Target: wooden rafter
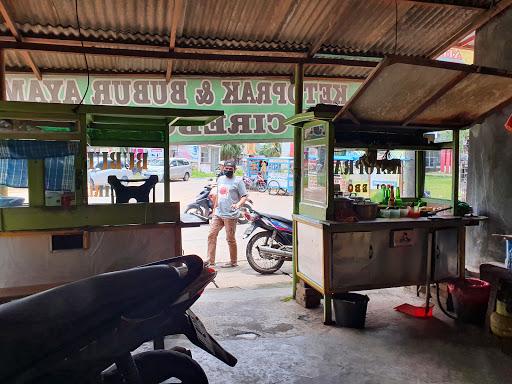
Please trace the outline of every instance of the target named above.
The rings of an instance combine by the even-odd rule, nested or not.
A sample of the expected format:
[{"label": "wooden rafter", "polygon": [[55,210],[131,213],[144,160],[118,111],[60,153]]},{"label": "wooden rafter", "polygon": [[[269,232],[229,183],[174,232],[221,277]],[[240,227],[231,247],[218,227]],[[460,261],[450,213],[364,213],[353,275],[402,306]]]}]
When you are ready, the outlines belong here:
[{"label": "wooden rafter", "polygon": [[439,8],[441,7],[446,8],[453,8],[471,10],[485,10],[489,8],[482,5],[478,5],[472,4],[469,1],[468,4],[461,4],[460,2],[456,3],[439,2],[435,2],[427,0],[399,0],[399,2],[403,2]]},{"label": "wooden rafter", "polygon": [[[225,49],[193,47],[175,47],[174,52],[206,54],[233,55],[253,55],[258,56],[291,57],[304,58],[308,55],[304,52],[288,51],[255,50],[245,49]],[[160,51],[165,52],[169,51],[168,45],[147,45],[122,42],[118,42],[114,43],[84,39],[84,47],[97,47],[110,48],[114,47],[135,49]],[[81,46],[80,40],[76,39],[49,38],[31,37],[23,37],[23,43],[76,46]],[[11,36],[0,36],[0,42],[16,42],[15,38]]]},{"label": "wooden rafter", "polygon": [[471,32],[480,28],[496,16],[511,6],[512,6],[512,0],[500,0],[495,6],[487,10],[476,15],[470,23],[466,24],[460,28],[451,36],[428,55],[429,57],[436,58]]},{"label": "wooden rafter", "polygon": [[159,49],[138,49],[89,46],[54,44],[8,41],[0,39],[0,48],[17,50],[40,51],[94,55],[105,56],[114,56],[180,60],[217,61],[269,63],[292,64],[301,63],[315,65],[340,65],[345,66],[371,68],[375,67],[380,63],[370,60],[354,60],[334,58],[318,58],[298,57],[294,55],[284,56],[280,56],[258,55],[248,52],[244,54],[233,54],[203,53],[190,52],[166,51]]},{"label": "wooden rafter", "polygon": [[[20,42],[24,41],[21,34],[16,26],[14,19],[11,15],[6,6],[4,0],[0,0],[0,12],[7,26],[11,33],[14,37],[16,41]],[[21,51],[21,55],[26,64],[30,67],[32,71],[38,80],[42,80],[42,76],[41,72],[37,66],[29,52],[25,51]]]},{"label": "wooden rafter", "polygon": [[[172,8],[171,23],[171,27],[169,39],[169,49],[172,53],[174,51],[176,43],[176,35],[178,24],[183,16],[183,0],[174,0],[174,4]],[[167,63],[166,76],[166,81],[169,82],[171,78],[172,73],[173,61],[171,58]]]},{"label": "wooden rafter", "polygon": [[470,73],[468,72],[462,72],[452,79],[452,80],[448,82],[430,97],[428,98],[422,103],[403,120],[402,126],[406,126],[408,125],[429,107],[433,104],[447,92],[457,85],[461,81]]}]

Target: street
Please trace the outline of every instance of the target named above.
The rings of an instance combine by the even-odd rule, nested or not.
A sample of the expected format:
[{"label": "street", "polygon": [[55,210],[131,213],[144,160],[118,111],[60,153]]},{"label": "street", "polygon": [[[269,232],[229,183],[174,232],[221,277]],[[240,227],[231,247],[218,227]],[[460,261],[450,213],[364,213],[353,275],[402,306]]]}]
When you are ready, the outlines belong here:
[{"label": "street", "polygon": [[[291,281],[292,266],[290,261],[285,263],[279,272],[269,275],[263,275],[253,270],[249,265],[246,258],[246,246],[249,239],[243,239],[243,234],[248,224],[237,226],[236,234],[238,249],[238,267],[226,269],[218,268],[217,286],[223,288],[235,287],[246,288],[254,288],[259,286],[276,285],[289,285]],[[249,191],[249,197],[253,202],[253,207],[258,211],[271,213],[286,218],[291,218],[293,201],[293,196],[272,196],[265,192]],[[188,204],[194,201],[196,196],[204,186],[210,183],[209,179],[190,179],[186,181],[174,181],[170,182],[171,201],[179,201],[182,213]],[[209,230],[209,225],[193,228],[184,228],[182,232],[183,250],[185,254],[196,254],[207,261],[207,238]],[[228,247],[225,238],[225,231],[221,230],[218,237],[216,261],[222,263],[229,261]],[[155,201],[163,201],[164,187],[163,183],[157,183]],[[110,197],[88,197],[91,204],[97,203],[110,204]]]},{"label": "street", "polygon": [[[234,287],[253,288],[257,286],[291,284],[290,275],[292,271],[291,262],[285,262],[281,270],[271,275],[262,275],[253,270],[246,261],[245,250],[248,239],[243,239],[243,233],[249,224],[237,226],[236,239],[237,237],[239,267],[232,269],[217,268],[219,274],[216,281],[217,285],[222,288]],[[249,198],[254,202],[253,207],[258,210],[291,219],[293,196],[271,196],[267,193],[262,193],[255,191],[249,191]],[[196,254],[207,260],[207,239],[209,226],[205,225],[197,228],[186,228],[182,230],[183,248],[185,254]],[[193,201],[195,197],[208,182],[208,179],[191,179],[186,182],[181,181],[171,182],[171,200],[180,202],[182,212],[186,205]],[[216,261],[221,263],[229,261],[229,254],[224,230],[222,230],[218,237]],[[163,190],[163,184],[159,184],[157,191]]]}]

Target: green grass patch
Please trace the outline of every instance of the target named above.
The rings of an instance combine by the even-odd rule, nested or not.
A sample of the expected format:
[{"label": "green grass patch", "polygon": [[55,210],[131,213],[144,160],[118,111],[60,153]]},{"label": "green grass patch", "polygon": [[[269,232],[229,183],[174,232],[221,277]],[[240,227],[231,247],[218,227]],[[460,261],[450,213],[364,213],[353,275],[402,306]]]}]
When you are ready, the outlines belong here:
[{"label": "green grass patch", "polygon": [[288,296],[283,298],[279,301],[285,302],[288,302],[292,300],[293,298],[293,296]]},{"label": "green grass patch", "polygon": [[192,171],[192,175],[190,175],[194,178],[205,178],[214,177],[216,176],[214,172],[204,172],[200,170],[194,169]]},{"label": "green grass patch", "polygon": [[451,175],[445,175],[427,174],[425,177],[425,191],[430,193],[430,198],[439,199],[445,199],[450,200],[452,191],[452,179]]},{"label": "green grass patch", "polygon": [[[214,172],[205,172],[200,170],[194,169],[192,171],[192,175],[190,175],[194,178],[214,178],[216,177],[216,173]],[[235,175],[238,176],[243,176],[243,169],[241,168],[237,168],[236,172],[235,170]]]}]

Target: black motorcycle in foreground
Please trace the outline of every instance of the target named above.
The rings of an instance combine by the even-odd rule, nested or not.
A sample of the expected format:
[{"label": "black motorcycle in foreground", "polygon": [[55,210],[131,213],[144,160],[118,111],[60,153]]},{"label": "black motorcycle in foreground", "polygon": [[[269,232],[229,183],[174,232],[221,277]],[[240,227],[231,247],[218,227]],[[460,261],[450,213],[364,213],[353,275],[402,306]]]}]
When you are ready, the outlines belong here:
[{"label": "black motorcycle in foreground", "polygon": [[246,257],[251,267],[256,271],[262,274],[270,274],[275,272],[280,269],[284,262],[292,260],[293,249],[292,234],[293,230],[292,221],[278,216],[253,211],[246,213],[246,219],[252,223],[244,233],[244,238],[248,238],[257,228],[263,229],[252,236],[249,241],[246,248]]},{"label": "black motorcycle in foreground", "polygon": [[[204,384],[208,382],[205,372],[186,349],[179,347],[168,350],[162,349],[165,335],[184,334],[193,343],[232,367],[238,361],[220,346],[208,333],[201,322],[189,308],[200,296],[206,286],[215,279],[216,271],[205,267],[201,258],[193,255],[175,258],[128,270],[103,274],[59,287],[15,301],[0,306],[0,383],[69,384],[94,383],[157,384],[172,378],[180,379],[182,383]],[[148,351],[132,355],[131,352],[152,339],[159,350]]]},{"label": "black motorcycle in foreground", "polygon": [[[195,202],[188,204],[184,212],[190,214],[200,218],[206,221],[210,219],[212,215],[212,203],[208,196],[213,188],[212,185],[206,185],[200,193],[196,197]],[[247,199],[246,203],[243,204],[240,208],[240,215],[237,220],[238,224],[246,224],[248,221],[245,214],[247,212],[252,212],[253,210],[252,206],[254,202],[250,199]]]}]

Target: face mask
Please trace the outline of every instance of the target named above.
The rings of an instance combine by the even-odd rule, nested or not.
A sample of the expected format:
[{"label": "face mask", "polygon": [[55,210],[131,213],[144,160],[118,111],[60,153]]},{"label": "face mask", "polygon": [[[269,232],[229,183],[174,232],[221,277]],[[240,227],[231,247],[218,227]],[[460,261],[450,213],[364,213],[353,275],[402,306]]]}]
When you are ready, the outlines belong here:
[{"label": "face mask", "polygon": [[224,171],[225,176],[229,178],[232,178],[234,174],[234,171],[232,170],[228,170],[230,171]]}]

